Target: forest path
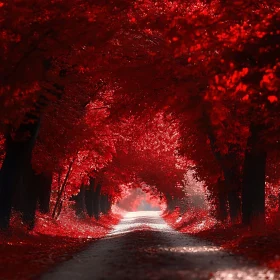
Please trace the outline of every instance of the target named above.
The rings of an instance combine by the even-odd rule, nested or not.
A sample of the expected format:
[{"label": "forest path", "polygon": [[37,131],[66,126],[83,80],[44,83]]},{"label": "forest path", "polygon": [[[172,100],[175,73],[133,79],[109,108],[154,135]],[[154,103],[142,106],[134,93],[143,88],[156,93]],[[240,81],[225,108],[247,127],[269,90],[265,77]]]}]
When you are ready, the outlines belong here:
[{"label": "forest path", "polygon": [[256,265],[222,250],[221,248],[206,241],[189,236],[175,231],[167,225],[160,215],[161,213],[157,211],[141,211],[139,212],[129,212],[109,235],[93,244],[86,250],[78,254],[72,259],[58,266],[41,278],[43,280],[88,280],[115,279],[122,280],[131,279],[135,280],[140,279],[162,280],[167,279],[238,279],[280,279],[280,277],[275,272]]}]

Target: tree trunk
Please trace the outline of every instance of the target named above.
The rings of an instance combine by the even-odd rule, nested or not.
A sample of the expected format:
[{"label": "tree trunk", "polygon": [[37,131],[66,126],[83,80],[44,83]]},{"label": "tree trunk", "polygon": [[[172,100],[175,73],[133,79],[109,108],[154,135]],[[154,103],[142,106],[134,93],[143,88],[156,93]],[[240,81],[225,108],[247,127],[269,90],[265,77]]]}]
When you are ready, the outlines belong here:
[{"label": "tree trunk", "polygon": [[39,188],[38,191],[38,197],[39,207],[39,211],[44,214],[49,213],[50,209],[50,201],[51,193],[52,179],[52,175],[51,173],[49,174],[39,174],[38,183],[37,187]]},{"label": "tree trunk", "polygon": [[24,175],[22,171],[16,183],[16,185],[12,201],[12,208],[16,211],[18,211],[22,213],[24,206],[23,204],[24,200],[25,191],[24,188]]},{"label": "tree trunk", "polygon": [[85,195],[86,208],[87,212],[90,217],[93,217],[94,213],[93,208],[94,195],[94,191],[95,187],[96,179],[91,177],[90,179],[90,183],[89,188],[90,189],[86,190]]},{"label": "tree trunk", "polygon": [[218,209],[217,219],[223,222],[225,222],[226,221],[228,216],[227,207],[227,203],[226,194],[224,193],[220,193],[218,196],[218,202],[219,200]]},{"label": "tree trunk", "polygon": [[106,195],[106,211],[105,209],[106,213],[104,214],[108,214],[111,209],[111,203],[109,195]]},{"label": "tree trunk", "polygon": [[39,120],[36,119],[34,123],[22,124],[16,132],[15,139],[13,139],[9,134],[6,139],[6,155],[2,167],[0,175],[0,229],[7,229],[9,225],[10,218],[12,206],[12,202],[16,187],[22,174],[24,177],[24,171],[27,166],[31,165],[31,160],[32,152],[39,130],[40,124]]},{"label": "tree trunk", "polygon": [[204,119],[206,127],[208,138],[210,142],[211,149],[216,159],[220,166],[224,176],[225,184],[224,188],[227,193],[227,198],[229,205],[229,212],[232,223],[238,223],[241,213],[241,201],[239,195],[241,188],[241,184],[240,175],[238,171],[239,169],[236,152],[235,152],[233,147],[229,147],[229,153],[226,155],[222,155],[219,150],[216,143],[216,137],[211,124],[208,114],[204,111]]},{"label": "tree trunk", "polygon": [[27,226],[29,230],[33,229],[35,225],[35,216],[37,203],[38,195],[38,188],[39,188],[38,184],[40,181],[40,175],[36,174],[35,173],[32,169],[31,165],[29,168],[30,169],[25,171],[24,182],[25,189],[24,196],[22,214],[23,223]]},{"label": "tree trunk", "polygon": [[110,197],[108,195],[108,202],[107,206],[108,204],[107,208],[107,212],[108,214],[111,210],[112,205],[112,201]]},{"label": "tree trunk", "polygon": [[37,202],[39,203],[39,211],[42,213],[48,213],[49,211],[50,193],[51,189],[52,177],[50,174],[36,174],[32,168],[31,164],[28,166],[26,166],[25,173],[23,177],[24,194],[22,204],[22,213],[23,223],[27,225],[30,230],[34,228],[35,224],[35,216],[36,212]]},{"label": "tree trunk", "polygon": [[255,228],[256,227],[260,228],[264,227],[265,223],[265,180],[266,158],[266,152],[262,148],[259,143],[260,127],[255,126],[251,125],[251,134],[248,139],[246,152],[245,157],[243,174],[242,197],[242,221],[244,225],[250,225]]},{"label": "tree trunk", "polygon": [[78,194],[75,199],[76,201],[76,215],[79,217],[83,217],[85,213],[86,209],[85,200],[85,191],[86,193],[85,187],[83,184],[80,188],[80,192]]},{"label": "tree trunk", "polygon": [[101,213],[106,214],[107,204],[107,199],[106,195],[101,195],[100,200],[100,209]]},{"label": "tree trunk", "polygon": [[52,215],[52,217],[57,219],[60,214],[62,207],[63,202],[62,199],[66,186],[68,182],[68,179],[71,173],[73,164],[74,164],[75,159],[74,159],[70,162],[67,173],[65,177],[62,185],[58,193],[57,199],[56,202]]},{"label": "tree trunk", "polygon": [[175,210],[176,205],[175,200],[170,194],[168,194],[166,195],[167,207],[168,211],[172,211],[171,212]]},{"label": "tree trunk", "polygon": [[0,229],[7,229],[9,225],[10,218],[12,205],[12,201],[16,186],[19,181],[20,177],[21,161],[20,152],[24,145],[21,143],[14,143],[11,139],[7,139],[7,146],[6,155],[2,167],[0,177]]},{"label": "tree trunk", "polygon": [[239,191],[235,190],[230,190],[228,193],[229,211],[231,222],[235,224],[240,223],[241,207],[241,202],[239,194]]},{"label": "tree trunk", "polygon": [[102,187],[101,183],[98,183],[95,190],[94,195],[93,207],[93,211],[94,217],[95,217],[97,221],[98,220],[100,215],[100,199],[101,187]]},{"label": "tree trunk", "polygon": [[220,179],[219,179],[217,183],[218,194],[217,195],[218,200],[217,219],[223,222],[227,221],[228,216],[227,203],[228,202],[227,197],[227,192],[225,189],[225,181]]},{"label": "tree trunk", "polygon": [[109,195],[107,195],[105,196],[106,200],[106,205],[105,203],[106,207],[105,210],[105,214],[108,214],[110,212],[112,204],[112,201]]}]

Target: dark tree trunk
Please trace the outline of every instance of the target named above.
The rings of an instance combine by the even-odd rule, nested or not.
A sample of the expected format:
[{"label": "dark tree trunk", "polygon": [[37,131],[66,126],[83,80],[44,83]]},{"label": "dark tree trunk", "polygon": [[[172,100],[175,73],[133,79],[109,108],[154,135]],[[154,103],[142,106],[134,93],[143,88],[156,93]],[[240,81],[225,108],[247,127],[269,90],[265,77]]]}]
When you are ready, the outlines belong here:
[{"label": "dark tree trunk", "polygon": [[225,156],[225,162],[223,166],[223,172],[225,180],[225,186],[227,190],[228,201],[229,207],[229,212],[230,218],[232,223],[236,223],[240,222],[241,212],[241,201],[240,197],[241,189],[241,175],[239,171],[239,166],[237,162],[235,153],[230,150],[228,155]]},{"label": "dark tree trunk", "polygon": [[259,137],[261,131],[260,127],[251,125],[251,134],[248,139],[246,152],[245,157],[243,174],[242,197],[242,221],[244,225],[248,225],[262,227],[265,225],[265,180],[266,158],[266,152],[262,148],[260,144]]},{"label": "dark tree trunk", "polygon": [[94,218],[95,216],[96,220],[98,220],[100,215],[100,198],[101,190],[102,186],[101,183],[97,183],[97,184],[94,195],[93,208]]},{"label": "dark tree trunk", "polygon": [[[56,202],[53,210],[52,217],[56,219],[58,218],[61,212],[63,204],[63,195],[65,191],[68,181],[70,175],[72,170],[72,167],[75,161],[75,157],[70,163],[68,167],[68,170],[66,174],[63,182],[58,192],[58,194]],[[60,182],[60,179],[59,180]]]},{"label": "dark tree trunk", "polygon": [[35,174],[30,165],[30,169],[25,171],[24,182],[25,190],[23,203],[22,216],[23,222],[30,230],[34,228],[35,224],[35,217],[36,209],[38,198],[39,190],[40,176],[41,175]]},{"label": "dark tree trunk", "polygon": [[166,197],[167,203],[167,207],[168,211],[172,211],[171,212],[175,210],[176,206],[176,203],[174,198],[169,194],[167,194]]},{"label": "dark tree trunk", "polygon": [[108,195],[108,202],[107,206],[108,204],[107,208],[107,212],[108,214],[111,210],[112,205],[112,201],[110,197]]},{"label": "dark tree trunk", "polygon": [[83,217],[85,213],[86,209],[85,200],[85,191],[86,193],[85,187],[83,184],[80,188],[80,191],[76,197],[76,215],[80,217]]},{"label": "dark tree trunk", "polygon": [[97,179],[93,178],[90,178],[90,181],[89,188],[90,189],[86,190],[85,195],[86,208],[87,212],[90,217],[93,217],[94,213],[93,208],[94,195],[95,181]]},{"label": "dark tree trunk", "polygon": [[42,213],[49,213],[49,208],[50,198],[52,178],[51,174],[36,174],[32,168],[31,164],[28,166],[26,166],[24,176],[22,176],[22,189],[23,194],[21,198],[20,206],[21,204],[20,211],[22,212],[22,216],[23,222],[29,229],[33,229],[35,225],[35,218],[37,203],[39,204],[39,211]]},{"label": "dark tree trunk", "polygon": [[92,202],[93,200],[92,195],[93,197],[93,193],[91,189],[89,189],[85,191],[85,199],[86,207],[86,211],[89,216],[89,217],[93,217],[93,206]]},{"label": "dark tree trunk", "polygon": [[23,206],[25,192],[24,187],[24,174],[22,174],[24,172],[21,172],[21,174],[19,177],[18,182],[17,180],[16,186],[14,192],[12,203],[12,207],[13,209],[22,213],[24,205]]},{"label": "dark tree trunk", "polygon": [[237,223],[240,221],[241,209],[241,202],[239,194],[239,191],[235,190],[230,190],[228,193],[229,211],[230,216],[232,223]]},{"label": "dark tree trunk", "polygon": [[104,214],[108,214],[111,209],[111,205],[112,205],[111,199],[109,195],[105,195],[104,202],[105,200],[104,211],[105,211]]},{"label": "dark tree trunk", "polygon": [[217,215],[217,219],[223,222],[225,222],[226,221],[228,217],[227,202],[228,202],[227,197],[227,192],[225,189],[225,181],[221,179],[219,179],[217,183],[217,187],[218,191],[217,196],[218,200]]},{"label": "dark tree trunk", "polygon": [[49,174],[39,174],[38,181],[38,197],[39,207],[39,211],[44,214],[49,213],[50,209],[50,201],[51,193],[52,179],[52,175],[51,173]]},{"label": "dark tree trunk", "polygon": [[204,117],[208,138],[210,142],[211,149],[216,159],[220,166],[224,176],[225,184],[224,188],[224,192],[227,192],[226,198],[229,204],[229,212],[232,223],[238,222],[241,214],[241,202],[239,194],[241,190],[241,183],[238,164],[236,153],[233,147],[229,147],[229,153],[226,155],[222,155],[219,150],[216,143],[216,137],[212,128],[208,115],[205,112]]},{"label": "dark tree trunk", "polygon": [[108,214],[111,209],[111,203],[112,205],[109,195],[106,195],[106,214]]},{"label": "dark tree trunk", "polygon": [[226,194],[224,193],[219,193],[218,196],[218,202],[219,200],[218,209],[218,213],[217,217],[220,221],[224,222],[226,221],[228,216],[227,207],[227,201]]},{"label": "dark tree trunk", "polygon": [[101,213],[106,214],[107,212],[107,196],[105,195],[101,195],[100,200],[100,209]]},{"label": "dark tree trunk", "polygon": [[28,124],[22,124],[16,132],[15,139],[12,139],[10,135],[7,136],[6,143],[6,155],[2,167],[0,177],[0,229],[7,229],[9,225],[10,218],[12,206],[12,202],[16,187],[19,182],[20,177],[24,174],[25,170],[31,165],[31,158],[32,152],[39,130],[40,122],[37,120],[34,121],[36,122]]},{"label": "dark tree trunk", "polygon": [[20,154],[24,146],[23,143],[14,143],[10,137],[7,140],[7,146],[6,155],[2,167],[0,177],[0,229],[7,229],[9,225],[10,218],[12,205],[12,201],[16,186],[19,181],[20,177],[21,163],[21,159]]}]

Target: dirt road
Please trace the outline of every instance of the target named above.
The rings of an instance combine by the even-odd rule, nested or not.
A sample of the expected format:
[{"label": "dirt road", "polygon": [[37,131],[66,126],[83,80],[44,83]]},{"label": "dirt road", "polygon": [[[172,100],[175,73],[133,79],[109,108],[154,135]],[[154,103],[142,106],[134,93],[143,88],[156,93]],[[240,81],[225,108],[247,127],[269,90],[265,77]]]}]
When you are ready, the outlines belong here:
[{"label": "dirt road", "polygon": [[206,241],[194,238],[190,236],[182,234],[171,229],[161,217],[160,212],[154,211],[144,211],[142,212],[129,212],[107,237],[94,243],[86,250],[78,254],[72,259],[58,266],[40,279],[45,280],[87,280],[116,279],[120,280],[131,279],[135,280],[142,279],[162,280],[167,279],[238,279],[254,280],[259,279],[280,279],[280,276],[270,270],[260,267],[255,264],[233,255],[224,251],[220,248]]}]

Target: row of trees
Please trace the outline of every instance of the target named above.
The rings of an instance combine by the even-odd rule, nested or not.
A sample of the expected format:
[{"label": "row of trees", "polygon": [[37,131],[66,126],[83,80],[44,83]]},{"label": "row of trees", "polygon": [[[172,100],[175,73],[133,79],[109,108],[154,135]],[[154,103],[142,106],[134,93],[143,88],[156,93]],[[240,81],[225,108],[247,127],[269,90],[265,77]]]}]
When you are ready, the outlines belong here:
[{"label": "row of trees", "polygon": [[233,223],[239,222],[241,216],[243,224],[265,223],[265,183],[278,184],[279,108],[280,64],[279,60],[280,32],[279,4],[272,0],[256,1],[195,0],[191,1],[144,0],[90,1],[79,0],[46,2],[21,0],[0,3],[0,16],[2,28],[0,34],[0,111],[1,156],[2,164],[0,176],[0,228],[8,228],[12,208],[22,212],[24,221],[32,228],[34,224],[36,204],[42,212],[49,212],[49,201],[53,201],[51,210],[54,217],[58,217],[61,210],[70,198],[76,200],[76,211],[79,216],[86,211],[91,216],[98,217],[100,204],[103,213],[132,186],[149,185],[149,191],[165,198],[168,204],[174,204],[174,199],[185,195],[180,186],[187,169],[195,170],[196,179],[204,182],[217,216],[224,221],[229,216]]},{"label": "row of trees", "polygon": [[[270,173],[278,165],[279,109],[279,4],[272,1],[230,1],[192,1],[188,3],[181,1],[172,2],[164,1],[162,5],[141,0],[133,14],[139,25],[145,25],[143,33],[154,36],[153,43],[159,47],[157,52],[147,51],[153,58],[147,61],[147,66],[157,73],[147,80],[151,85],[145,98],[141,99],[131,89],[130,103],[141,108],[160,107],[179,121],[181,138],[181,151],[189,160],[193,160],[199,178],[205,181],[220,212],[219,216],[225,220],[229,214],[233,223],[241,221],[247,225],[257,223],[262,225],[265,221],[265,181],[271,179],[266,176],[269,172],[276,182],[279,178],[276,172]],[[139,94],[147,92],[146,83],[142,84],[139,76],[132,87],[139,89]]]}]

